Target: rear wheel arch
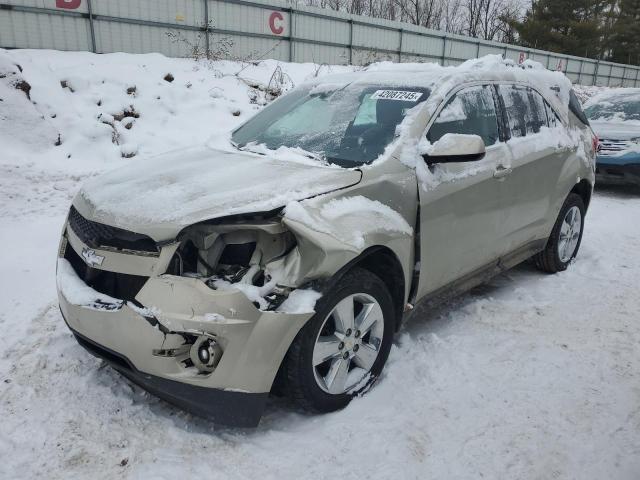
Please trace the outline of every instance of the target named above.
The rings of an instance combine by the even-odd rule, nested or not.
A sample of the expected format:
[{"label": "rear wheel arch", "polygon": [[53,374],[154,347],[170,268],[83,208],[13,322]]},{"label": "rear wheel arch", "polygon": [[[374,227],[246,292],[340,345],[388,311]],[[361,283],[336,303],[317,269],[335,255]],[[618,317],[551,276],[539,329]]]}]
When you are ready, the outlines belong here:
[{"label": "rear wheel arch", "polygon": [[582,198],[586,212],[587,208],[588,209],[592,194],[592,185],[587,179],[583,179],[576,183],[570,192],[570,193],[574,193],[578,195]]}]

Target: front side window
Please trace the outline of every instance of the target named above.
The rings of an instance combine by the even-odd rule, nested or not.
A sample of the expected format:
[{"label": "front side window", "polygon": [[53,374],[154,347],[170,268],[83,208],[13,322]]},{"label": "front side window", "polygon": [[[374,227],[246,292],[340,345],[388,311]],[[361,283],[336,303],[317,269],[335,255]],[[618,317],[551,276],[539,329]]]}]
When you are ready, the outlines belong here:
[{"label": "front side window", "polygon": [[428,98],[430,92],[425,88],[402,87],[390,87],[358,84],[348,84],[334,89],[315,88],[311,87],[296,90],[264,109],[233,133],[232,140],[238,147],[250,149],[252,144],[262,144],[272,150],[284,147],[300,148],[313,156],[344,167],[354,167],[374,161],[395,138],[396,128],[409,110]]},{"label": "front side window", "polygon": [[440,112],[429,130],[427,137],[430,142],[434,143],[447,133],[469,134],[478,135],[483,139],[486,146],[494,145],[499,139],[499,133],[497,116],[491,85],[469,87],[460,91],[451,98]]}]

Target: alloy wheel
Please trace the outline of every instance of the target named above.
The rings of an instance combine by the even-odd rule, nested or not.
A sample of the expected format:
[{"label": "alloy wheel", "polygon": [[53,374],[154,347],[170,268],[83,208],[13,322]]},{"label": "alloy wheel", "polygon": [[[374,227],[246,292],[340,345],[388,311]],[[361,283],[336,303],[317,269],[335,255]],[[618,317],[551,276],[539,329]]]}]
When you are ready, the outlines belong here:
[{"label": "alloy wheel", "polygon": [[346,394],[367,380],[381,348],[384,332],[384,317],[381,307],[374,297],[364,293],[357,293],[346,297],[337,304],[325,319],[315,342],[312,358],[315,379],[319,387],[328,394]]},{"label": "alloy wheel", "polygon": [[558,255],[562,263],[566,263],[570,261],[575,253],[580,237],[582,226],[582,215],[579,208],[576,206],[572,206],[566,213],[561,226],[560,231],[558,245]]}]

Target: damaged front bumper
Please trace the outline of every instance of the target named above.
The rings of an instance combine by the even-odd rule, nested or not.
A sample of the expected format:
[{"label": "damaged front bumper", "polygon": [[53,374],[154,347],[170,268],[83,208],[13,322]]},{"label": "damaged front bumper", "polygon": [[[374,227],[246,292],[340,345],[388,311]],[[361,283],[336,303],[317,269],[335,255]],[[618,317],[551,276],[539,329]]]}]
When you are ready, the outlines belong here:
[{"label": "damaged front bumper", "polygon": [[[163,253],[142,260],[134,255],[89,248],[67,228],[64,235],[58,262],[58,289],[60,308],[66,322],[80,344],[93,354],[105,360],[124,375],[152,393],[184,409],[222,424],[248,427],[257,425],[276,374],[291,342],[313,313],[295,314],[260,310],[241,292],[235,289],[213,290],[200,279],[161,274],[166,257]],[[136,265],[136,271],[147,269],[149,275],[133,298],[123,299],[92,290],[79,275],[77,263],[79,259],[90,269],[99,269],[98,274],[113,272],[131,281],[131,262],[142,262],[146,265]],[[211,338],[220,349],[221,355],[212,372],[199,369],[191,362],[190,348],[198,338]],[[105,258],[101,265],[95,265],[96,259]]]}]

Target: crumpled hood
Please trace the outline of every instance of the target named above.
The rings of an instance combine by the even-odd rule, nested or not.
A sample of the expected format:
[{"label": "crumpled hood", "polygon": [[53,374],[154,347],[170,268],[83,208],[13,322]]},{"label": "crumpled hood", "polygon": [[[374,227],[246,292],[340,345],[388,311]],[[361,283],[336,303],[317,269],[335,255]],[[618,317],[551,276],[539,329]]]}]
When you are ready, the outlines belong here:
[{"label": "crumpled hood", "polygon": [[102,175],[88,181],[81,189],[74,201],[74,206],[84,216],[92,220],[150,236],[157,241],[173,239],[184,227],[202,221],[237,214],[267,211],[284,206],[289,202],[357,184],[361,178],[361,172],[303,161],[299,162],[275,159],[253,153],[217,151],[205,146],[191,149],[169,152]]},{"label": "crumpled hood", "polygon": [[623,140],[627,140],[640,137],[640,123],[628,122],[619,122],[597,121],[592,120],[590,123],[594,131],[600,139]]}]

